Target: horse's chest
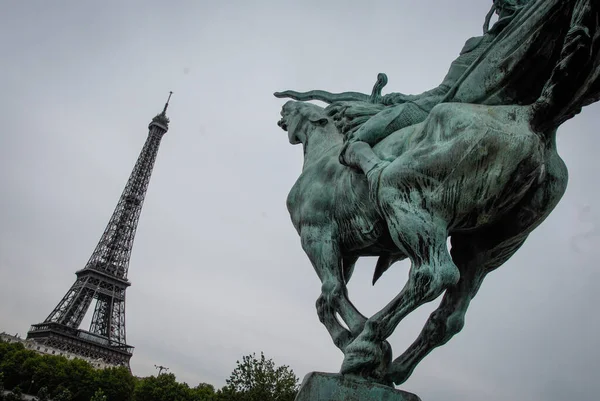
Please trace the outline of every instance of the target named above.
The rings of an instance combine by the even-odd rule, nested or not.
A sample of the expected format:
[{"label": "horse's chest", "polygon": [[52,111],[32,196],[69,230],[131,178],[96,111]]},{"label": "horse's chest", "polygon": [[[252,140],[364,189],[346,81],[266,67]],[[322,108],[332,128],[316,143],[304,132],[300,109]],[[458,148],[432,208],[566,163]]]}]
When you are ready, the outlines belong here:
[{"label": "horse's chest", "polygon": [[335,182],[328,182],[324,180],[314,171],[303,172],[303,173],[292,188],[287,199],[287,206],[292,222],[297,229],[303,224],[318,224],[328,219],[334,205],[334,196]]},{"label": "horse's chest", "polygon": [[371,237],[379,235],[375,225],[379,218],[377,211],[369,201],[368,194],[368,187],[364,175],[358,174],[339,164],[336,157],[332,162],[304,171],[290,191],[287,200],[287,207],[292,221],[299,234],[304,226],[326,226],[335,231],[341,230],[341,241],[350,243],[368,241]]}]

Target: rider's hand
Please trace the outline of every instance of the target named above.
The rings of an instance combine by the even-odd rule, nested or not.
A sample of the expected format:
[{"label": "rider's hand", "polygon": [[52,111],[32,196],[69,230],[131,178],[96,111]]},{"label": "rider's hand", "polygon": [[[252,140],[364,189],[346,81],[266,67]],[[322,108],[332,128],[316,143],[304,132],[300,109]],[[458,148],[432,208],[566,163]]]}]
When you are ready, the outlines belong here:
[{"label": "rider's hand", "polygon": [[386,106],[404,103],[407,101],[406,95],[405,95],[401,93],[389,93],[391,94],[384,95],[381,99],[381,104],[386,105]]},{"label": "rider's hand", "polygon": [[370,118],[385,108],[383,105],[357,101],[355,102],[341,102],[332,104],[326,108],[327,114],[332,118],[337,129],[344,135],[357,129]]},{"label": "rider's hand", "polygon": [[336,127],[340,133],[345,134],[345,128],[348,117],[346,114],[347,109],[350,107],[350,102],[337,102],[328,106],[325,110],[328,116],[331,117]]}]

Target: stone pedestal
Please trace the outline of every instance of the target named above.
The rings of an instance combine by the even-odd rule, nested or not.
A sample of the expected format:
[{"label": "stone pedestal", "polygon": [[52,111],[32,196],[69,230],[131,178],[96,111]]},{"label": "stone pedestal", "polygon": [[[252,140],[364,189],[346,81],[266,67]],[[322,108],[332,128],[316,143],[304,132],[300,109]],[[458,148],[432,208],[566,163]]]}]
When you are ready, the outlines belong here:
[{"label": "stone pedestal", "polygon": [[370,382],[361,378],[337,374],[314,372],[307,374],[303,381],[295,401],[421,401],[419,397],[413,394],[386,386]]}]

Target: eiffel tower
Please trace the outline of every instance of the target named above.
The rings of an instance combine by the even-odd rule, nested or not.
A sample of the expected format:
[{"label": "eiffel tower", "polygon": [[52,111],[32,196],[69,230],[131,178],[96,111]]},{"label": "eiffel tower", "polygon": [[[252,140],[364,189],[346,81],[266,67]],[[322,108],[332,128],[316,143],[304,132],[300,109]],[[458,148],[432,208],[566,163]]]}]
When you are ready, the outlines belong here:
[{"label": "eiffel tower", "polygon": [[[76,272],[76,281],[55,308],[42,323],[32,325],[26,337],[44,345],[80,357],[104,360],[107,364],[128,366],[134,348],[126,343],[125,314],[125,291],[131,284],[127,278],[129,263],[137,225],[157,153],[162,137],[168,130],[169,121],[166,114],[172,92],[171,92],[162,112],[153,118],[149,125],[149,134],[123,192],[100,240],[84,268]],[[78,329],[94,299],[96,303],[89,330]]]}]

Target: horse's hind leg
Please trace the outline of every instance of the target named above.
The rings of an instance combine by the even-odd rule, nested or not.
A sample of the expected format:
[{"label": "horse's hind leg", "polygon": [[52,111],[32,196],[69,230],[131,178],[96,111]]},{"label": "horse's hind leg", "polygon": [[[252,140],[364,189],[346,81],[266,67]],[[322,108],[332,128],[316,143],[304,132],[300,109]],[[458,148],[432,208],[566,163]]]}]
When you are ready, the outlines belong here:
[{"label": "horse's hind leg", "polygon": [[524,238],[519,237],[501,243],[495,242],[493,247],[482,235],[474,236],[459,236],[452,239],[452,257],[460,271],[460,278],[457,284],[448,288],[439,306],[430,316],[419,336],[411,346],[400,356],[394,360],[387,376],[389,380],[398,385],[406,381],[420,361],[434,349],[446,343],[463,328],[466,311],[471,301],[477,293],[486,275],[504,263],[524,243]]},{"label": "horse's hind leg", "polygon": [[[322,283],[322,291],[316,303],[317,311],[320,321],[325,325],[333,340],[335,345],[343,351],[350,342],[360,333],[366,319],[349,300],[343,274],[342,257],[331,230],[312,226],[314,227],[303,227],[301,233],[302,245]],[[350,330],[341,325],[337,318],[336,313],[340,315]]]},{"label": "horse's hind leg", "polygon": [[350,373],[382,379],[386,373],[379,370],[382,356],[379,345],[391,335],[400,321],[419,306],[436,298],[447,288],[456,284],[459,278],[459,272],[451,258],[446,245],[447,233],[447,223],[429,211],[416,206],[422,203],[404,201],[394,193],[387,204],[382,204],[392,239],[401,251],[410,258],[412,264],[408,281],[400,293],[380,311],[368,320],[362,333],[347,347],[341,373]]}]

